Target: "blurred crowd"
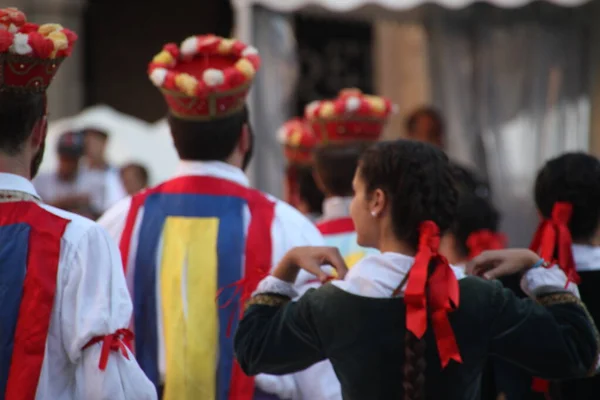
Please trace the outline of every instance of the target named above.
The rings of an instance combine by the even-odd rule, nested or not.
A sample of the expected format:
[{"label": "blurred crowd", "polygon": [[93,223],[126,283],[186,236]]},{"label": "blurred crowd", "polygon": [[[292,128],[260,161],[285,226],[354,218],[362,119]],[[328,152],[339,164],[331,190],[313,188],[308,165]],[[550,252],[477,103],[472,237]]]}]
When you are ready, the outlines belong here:
[{"label": "blurred crowd", "polygon": [[54,206],[89,218],[94,220],[98,218],[109,208],[127,195],[133,194],[147,187],[149,180],[149,175],[145,166],[137,163],[130,163],[120,166],[111,165],[107,160],[106,153],[109,135],[106,131],[92,126],[78,131],[71,131],[63,133],[59,139],[57,147],[58,164],[56,170],[38,175],[33,182],[38,193],[45,202]]}]

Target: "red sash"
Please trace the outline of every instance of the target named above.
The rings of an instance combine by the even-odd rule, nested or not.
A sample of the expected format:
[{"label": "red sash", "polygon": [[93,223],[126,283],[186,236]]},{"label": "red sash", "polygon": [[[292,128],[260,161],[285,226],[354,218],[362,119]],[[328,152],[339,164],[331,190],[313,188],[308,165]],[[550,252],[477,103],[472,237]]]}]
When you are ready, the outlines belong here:
[{"label": "red sash", "polygon": [[45,353],[46,344],[54,301],[60,253],[61,239],[69,221],[52,214],[32,201],[0,203],[0,226],[4,226],[22,223],[29,225],[30,229],[27,260],[27,270],[24,282],[15,333],[11,363],[5,396],[5,400],[33,400],[35,397]]},{"label": "red sash", "polygon": [[320,222],[315,225],[324,236],[354,232],[355,228],[352,219],[349,217],[343,217],[341,218],[333,219]]},{"label": "red sash", "polygon": [[[272,263],[272,250],[271,227],[275,212],[275,203],[271,201],[261,192],[224,179],[206,176],[185,176],[172,179],[154,188],[145,191],[133,196],[120,243],[120,247],[124,268],[127,269],[132,234],[138,213],[148,196],[155,193],[163,193],[232,196],[242,198],[247,202],[251,216],[246,241],[244,276],[240,299],[240,319],[243,315],[243,306],[249,299],[261,280],[269,274]],[[233,369],[229,400],[251,400],[254,395],[254,379],[245,375],[236,360]]]}]

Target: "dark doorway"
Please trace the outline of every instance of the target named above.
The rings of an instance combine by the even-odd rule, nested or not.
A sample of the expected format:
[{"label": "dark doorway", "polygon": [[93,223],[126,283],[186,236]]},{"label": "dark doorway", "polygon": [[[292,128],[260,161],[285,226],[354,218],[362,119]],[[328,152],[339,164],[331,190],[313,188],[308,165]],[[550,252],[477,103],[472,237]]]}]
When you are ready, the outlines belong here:
[{"label": "dark doorway", "polygon": [[159,52],[164,44],[171,41],[179,43],[185,38],[194,34],[214,33],[223,36],[230,36],[232,29],[234,15],[228,0],[205,0],[192,2],[183,0],[148,0],[140,1],[90,0],[85,15],[84,43],[85,47],[85,70],[86,106],[98,104],[106,104],[124,113],[152,122],[164,116],[166,109],[162,96],[151,84],[146,73],[147,65],[155,54]]}]

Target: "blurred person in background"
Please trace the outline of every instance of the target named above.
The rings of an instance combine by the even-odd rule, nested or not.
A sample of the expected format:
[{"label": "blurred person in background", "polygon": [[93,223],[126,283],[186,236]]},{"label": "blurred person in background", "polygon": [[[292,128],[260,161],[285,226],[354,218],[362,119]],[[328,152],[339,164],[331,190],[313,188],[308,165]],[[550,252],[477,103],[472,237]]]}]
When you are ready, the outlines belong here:
[{"label": "blurred person in background", "polygon": [[122,183],[128,195],[132,195],[144,189],[148,186],[149,182],[149,174],[147,169],[143,165],[136,163],[130,163],[123,166],[120,170],[120,175]]},{"label": "blurred person in background", "polygon": [[84,156],[82,162],[82,170],[85,175],[85,181],[87,186],[94,191],[92,201],[95,216],[98,217],[110,207],[127,195],[126,191],[121,180],[119,169],[109,164],[106,158],[106,150],[109,138],[108,132],[96,127],[88,127],[83,129],[84,143]]},{"label": "blurred person in background", "polygon": [[59,139],[57,148],[58,160],[58,166],[56,171],[40,174],[33,182],[38,193],[45,202],[58,208],[88,217],[93,217],[90,192],[85,190],[84,178],[80,166],[80,161],[84,152],[84,138],[82,132],[66,132]]},{"label": "blurred person in background", "polygon": [[324,195],[318,187],[314,178],[313,167],[314,163],[313,156],[313,151],[316,144],[316,139],[309,125],[301,119],[295,118],[286,122],[278,131],[278,140],[282,143],[287,165],[285,173],[284,190],[284,200],[314,222],[321,216]]},{"label": "blurred person in background", "polygon": [[406,127],[407,137],[410,139],[424,142],[432,144],[443,149],[444,145],[445,126],[443,119],[440,113],[432,107],[427,106],[419,108],[409,115],[406,121]]}]

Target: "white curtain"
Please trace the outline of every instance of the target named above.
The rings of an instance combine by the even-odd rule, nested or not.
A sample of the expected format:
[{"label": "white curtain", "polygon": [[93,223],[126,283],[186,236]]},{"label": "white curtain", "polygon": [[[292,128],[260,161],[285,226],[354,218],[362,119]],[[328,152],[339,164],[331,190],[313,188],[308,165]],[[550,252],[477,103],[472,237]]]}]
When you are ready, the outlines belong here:
[{"label": "white curtain", "polygon": [[510,238],[511,245],[528,245],[538,220],[532,198],[533,184],[537,170],[546,159],[568,150],[587,150],[589,142],[590,113],[589,52],[589,25],[585,17],[585,7],[577,9],[565,9],[546,4],[535,4],[519,10],[501,10],[485,5],[475,5],[464,10],[452,11],[433,8],[427,23],[429,35],[433,101],[444,112],[448,126],[448,153],[458,161],[471,165],[486,173],[492,187],[493,200],[503,213],[503,228]]},{"label": "white curtain", "polygon": [[292,115],[295,104],[293,95],[298,74],[298,65],[296,55],[296,43],[292,25],[289,16],[256,6],[252,9],[253,27],[251,43],[257,48],[261,57],[261,66],[252,90],[251,119],[255,138],[253,159],[248,172],[254,187],[280,197],[282,190],[284,160],[282,149],[276,138],[276,131]]}]

